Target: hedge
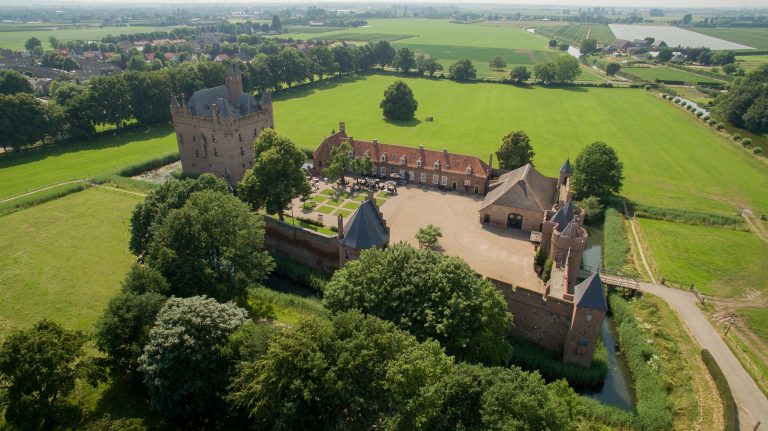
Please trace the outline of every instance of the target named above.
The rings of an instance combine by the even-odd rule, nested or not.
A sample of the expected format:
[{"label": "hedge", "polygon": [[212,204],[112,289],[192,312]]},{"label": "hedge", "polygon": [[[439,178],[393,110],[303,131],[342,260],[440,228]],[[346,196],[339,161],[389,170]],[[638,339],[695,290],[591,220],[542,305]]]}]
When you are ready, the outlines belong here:
[{"label": "hedge", "polygon": [[131,177],[150,170],[156,169],[175,162],[181,159],[178,153],[173,153],[162,156],[126,167],[120,170],[117,174],[124,177]]},{"label": "hedge", "polygon": [[701,351],[701,358],[712,376],[721,398],[723,405],[723,409],[724,431],[737,431],[737,408],[729,385],[721,369],[711,354],[706,348]]}]

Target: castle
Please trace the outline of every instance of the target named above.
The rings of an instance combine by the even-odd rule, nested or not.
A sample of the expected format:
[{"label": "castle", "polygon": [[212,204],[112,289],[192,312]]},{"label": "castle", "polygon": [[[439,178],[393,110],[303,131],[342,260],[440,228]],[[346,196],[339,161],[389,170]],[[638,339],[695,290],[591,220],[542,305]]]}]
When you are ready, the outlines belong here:
[{"label": "castle", "polygon": [[204,173],[211,173],[227,180],[231,186],[235,186],[253,164],[253,143],[264,128],[274,128],[274,119],[270,92],[264,91],[259,102],[251,95],[243,91],[242,77],[239,68],[233,63],[229,68],[224,85],[216,87],[195,91],[186,103],[180,104],[176,97],[172,96],[170,108],[177,139],[183,172],[190,175],[198,175]]}]

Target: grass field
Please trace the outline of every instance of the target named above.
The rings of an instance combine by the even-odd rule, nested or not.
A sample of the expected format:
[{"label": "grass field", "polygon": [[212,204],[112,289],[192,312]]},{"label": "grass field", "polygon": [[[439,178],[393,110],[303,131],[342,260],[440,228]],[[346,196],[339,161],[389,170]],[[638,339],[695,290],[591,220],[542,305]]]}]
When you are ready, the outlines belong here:
[{"label": "grass field", "polygon": [[768,55],[755,55],[751,56],[736,56],[736,64],[744,68],[748,72],[753,70],[764,64],[768,64]]},{"label": "grass field", "polygon": [[753,47],[759,50],[768,50],[768,28],[694,28],[689,29],[699,33],[741,44]]},{"label": "grass field", "polygon": [[24,49],[24,44],[30,37],[36,37],[42,41],[45,49],[51,48],[48,42],[49,36],[54,36],[60,41],[64,42],[72,40],[81,40],[86,41],[95,40],[100,41],[104,37],[111,34],[112,35],[142,33],[156,31],[170,31],[174,27],[144,27],[140,26],[132,27],[110,27],[84,26],[77,28],[70,27],[56,28],[55,26],[39,27],[32,29],[19,28],[17,24],[0,24],[0,48],[16,50]]},{"label": "grass field", "polygon": [[25,151],[0,157],[0,199],[19,194],[63,181],[114,173],[127,166],[165,155],[178,152],[177,145],[172,129],[168,127],[159,127],[154,129],[121,134],[117,137],[102,137],[90,140],[38,150]]},{"label": "grass field", "polygon": [[27,327],[43,317],[54,319],[69,328],[89,330],[110,298],[117,293],[121,281],[134,259],[127,247],[129,232],[128,221],[133,208],[142,198],[136,195],[97,188],[92,188],[35,207],[17,212],[0,218],[0,254],[3,258],[3,269],[0,273],[0,335],[12,327]]},{"label": "grass field", "polygon": [[768,343],[768,309],[758,308],[743,308],[738,311],[746,321],[750,328],[766,343]]},{"label": "grass field", "polygon": [[642,219],[638,219],[639,224],[649,243],[652,255],[658,266],[659,276],[689,284],[694,283],[703,294],[734,297],[742,294],[749,289],[767,290],[764,280],[768,277],[768,247],[755,234],[712,227],[696,226],[671,222]]},{"label": "grass field", "polygon": [[[313,149],[342,121],[346,122],[348,133],[359,139],[378,139],[383,142],[425,147],[475,155],[485,160],[497,149],[502,137],[511,130],[524,129],[531,137],[536,154],[535,164],[545,174],[554,176],[566,157],[575,158],[581,148],[599,139],[615,147],[625,166],[624,195],[635,201],[661,206],[732,213],[736,205],[749,205],[759,213],[768,213],[768,167],[709,130],[702,122],[647,92],[636,89],[564,88],[517,87],[483,83],[459,84],[444,80],[406,79],[419,103],[416,119],[405,123],[385,122],[378,106],[386,87],[400,77],[383,75],[370,75],[305,87],[275,95],[276,129],[295,140],[302,148]],[[434,116],[434,122],[423,121],[426,116]]]},{"label": "grass field", "polygon": [[609,44],[616,39],[608,25],[604,24],[574,24],[572,25],[547,25],[535,28],[537,32],[543,33],[556,39],[575,44],[580,45],[584,39],[596,39],[598,44]]},{"label": "grass field", "polygon": [[680,81],[693,84],[698,82],[707,83],[724,83],[715,79],[681,70],[665,67],[621,67],[623,72],[637,76],[642,79],[653,81],[657,79],[664,81]]}]

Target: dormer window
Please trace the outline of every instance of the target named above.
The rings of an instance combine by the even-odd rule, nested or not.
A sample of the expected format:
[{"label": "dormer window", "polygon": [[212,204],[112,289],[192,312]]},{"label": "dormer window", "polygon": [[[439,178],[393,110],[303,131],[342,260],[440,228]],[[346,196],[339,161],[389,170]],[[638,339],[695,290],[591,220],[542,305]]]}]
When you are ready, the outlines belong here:
[{"label": "dormer window", "polygon": [[370,153],[369,151],[365,151],[364,156],[366,159],[370,159]]},{"label": "dormer window", "polygon": [[382,154],[380,159],[382,163],[383,162],[387,162],[387,158],[386,154]]},{"label": "dormer window", "polygon": [[402,156],[401,156],[400,160],[400,164],[402,165],[406,165],[406,161],[407,161],[406,157],[404,155]]},{"label": "dormer window", "polygon": [[423,159],[419,158],[416,163],[416,166],[420,168],[422,165],[422,160]]},{"label": "dormer window", "polygon": [[354,152],[351,150],[347,152],[348,159],[349,157],[351,160],[354,156]]},{"label": "dormer window", "polygon": [[470,166],[469,165],[466,169],[466,174],[468,175],[472,175],[473,171],[472,172],[472,167]]},{"label": "dormer window", "polygon": [[440,161],[435,161],[434,165],[434,169],[437,170],[441,169],[440,168]]}]

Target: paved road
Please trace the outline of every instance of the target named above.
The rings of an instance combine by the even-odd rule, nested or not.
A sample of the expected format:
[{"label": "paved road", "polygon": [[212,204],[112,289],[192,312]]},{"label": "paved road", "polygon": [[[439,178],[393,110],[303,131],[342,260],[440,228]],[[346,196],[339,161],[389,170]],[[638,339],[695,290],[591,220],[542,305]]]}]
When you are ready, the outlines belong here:
[{"label": "paved road", "polygon": [[696,305],[696,299],[692,293],[655,284],[641,282],[639,288],[643,291],[657,295],[666,301],[680,316],[696,339],[703,348],[709,350],[725,375],[739,409],[739,420],[741,430],[751,431],[757,422],[761,422],[760,431],[768,430],[768,400],[739,362],[714,328]]}]

